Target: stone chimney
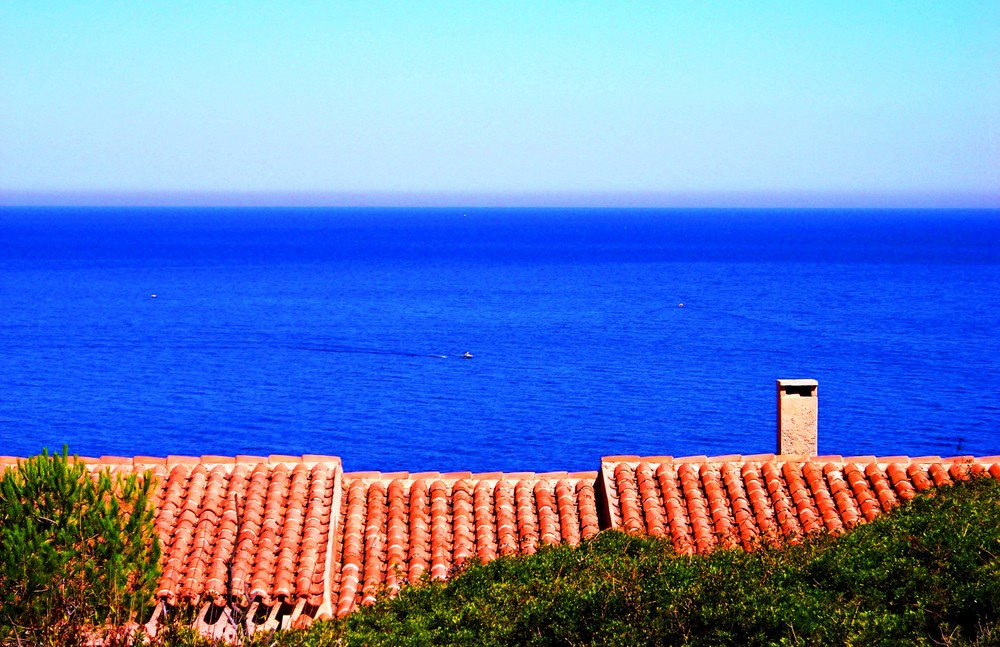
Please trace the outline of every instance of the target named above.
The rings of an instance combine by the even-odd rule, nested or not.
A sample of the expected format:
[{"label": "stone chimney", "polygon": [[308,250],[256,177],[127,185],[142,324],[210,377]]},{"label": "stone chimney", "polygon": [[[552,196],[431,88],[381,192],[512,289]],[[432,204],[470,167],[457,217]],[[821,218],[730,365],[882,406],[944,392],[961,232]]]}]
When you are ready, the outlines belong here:
[{"label": "stone chimney", "polygon": [[777,384],[778,395],[777,408],[777,453],[782,454],[816,456],[818,452],[818,381],[809,379],[800,379],[794,380],[778,379]]}]

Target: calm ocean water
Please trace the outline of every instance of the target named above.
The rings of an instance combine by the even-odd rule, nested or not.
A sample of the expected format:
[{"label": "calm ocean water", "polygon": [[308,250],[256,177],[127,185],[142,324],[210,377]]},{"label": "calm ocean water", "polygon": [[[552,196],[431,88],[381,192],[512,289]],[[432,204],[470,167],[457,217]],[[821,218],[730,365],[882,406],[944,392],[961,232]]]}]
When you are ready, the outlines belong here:
[{"label": "calm ocean water", "polygon": [[674,455],[772,452],[775,444],[775,378],[819,379],[821,454],[1000,454],[1000,211],[664,210],[0,209],[0,454],[26,455],[65,444],[80,455],[324,453],[342,456],[347,470],[596,470],[600,455]]}]

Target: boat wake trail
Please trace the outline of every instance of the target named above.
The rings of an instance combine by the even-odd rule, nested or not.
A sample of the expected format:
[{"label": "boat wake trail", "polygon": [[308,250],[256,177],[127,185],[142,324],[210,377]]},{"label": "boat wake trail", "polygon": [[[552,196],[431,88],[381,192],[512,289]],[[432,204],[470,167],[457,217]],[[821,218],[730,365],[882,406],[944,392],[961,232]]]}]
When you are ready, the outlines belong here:
[{"label": "boat wake trail", "polygon": [[449,357],[447,355],[416,353],[397,351],[391,351],[366,348],[339,346],[295,346],[294,349],[299,350],[318,352],[359,354],[382,355],[398,356],[422,358],[437,358],[444,359]]}]

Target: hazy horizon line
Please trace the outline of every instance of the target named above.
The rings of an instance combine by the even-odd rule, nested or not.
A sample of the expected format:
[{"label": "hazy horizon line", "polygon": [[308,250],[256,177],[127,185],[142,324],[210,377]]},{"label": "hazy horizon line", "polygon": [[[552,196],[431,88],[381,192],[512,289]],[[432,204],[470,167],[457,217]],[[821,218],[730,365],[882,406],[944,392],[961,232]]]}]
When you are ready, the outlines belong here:
[{"label": "hazy horizon line", "polygon": [[368,192],[293,192],[133,191],[0,191],[0,206],[15,207],[29,206],[218,207],[447,207],[488,208],[492,207],[615,208],[923,208],[1000,209],[1000,194],[958,193],[889,193],[883,194],[840,192],[674,192]]}]

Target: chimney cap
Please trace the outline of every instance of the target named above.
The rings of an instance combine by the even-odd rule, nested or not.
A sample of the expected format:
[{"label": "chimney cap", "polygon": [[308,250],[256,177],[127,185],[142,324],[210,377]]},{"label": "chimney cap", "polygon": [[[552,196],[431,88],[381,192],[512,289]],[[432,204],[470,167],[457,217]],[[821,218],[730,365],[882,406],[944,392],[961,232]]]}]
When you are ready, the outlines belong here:
[{"label": "chimney cap", "polygon": [[778,379],[777,383],[782,386],[818,386],[818,381],[814,379]]}]

